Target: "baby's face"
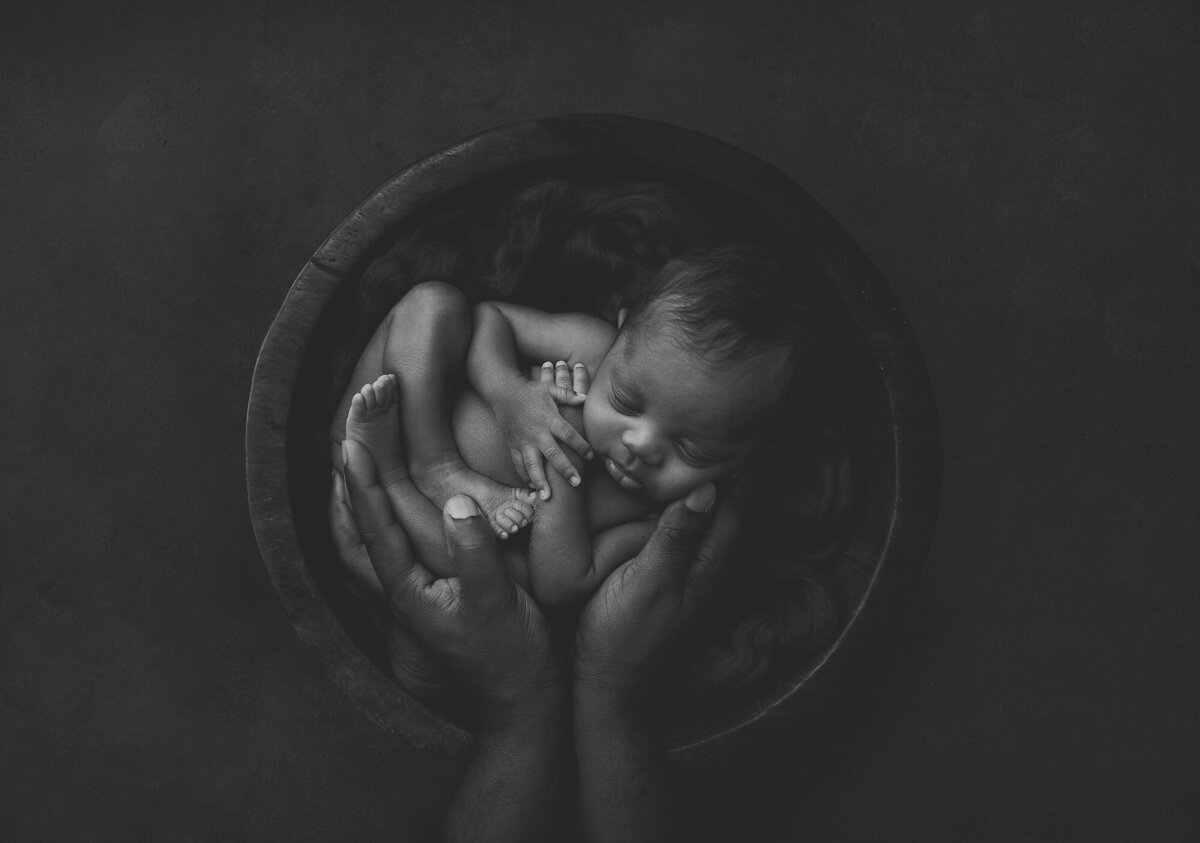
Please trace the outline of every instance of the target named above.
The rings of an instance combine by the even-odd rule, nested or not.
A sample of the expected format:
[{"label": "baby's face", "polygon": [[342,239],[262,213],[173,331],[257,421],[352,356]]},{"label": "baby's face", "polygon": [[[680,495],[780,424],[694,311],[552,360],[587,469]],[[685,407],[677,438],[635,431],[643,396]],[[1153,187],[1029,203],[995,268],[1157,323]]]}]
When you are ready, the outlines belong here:
[{"label": "baby's face", "polygon": [[599,366],[584,405],[584,432],[607,473],[624,489],[664,503],[680,498],[702,483],[734,473],[752,452],[756,427],[778,398],[780,385],[774,381],[777,365],[727,363],[715,368],[701,357],[683,350],[663,332],[644,327],[622,332]]}]

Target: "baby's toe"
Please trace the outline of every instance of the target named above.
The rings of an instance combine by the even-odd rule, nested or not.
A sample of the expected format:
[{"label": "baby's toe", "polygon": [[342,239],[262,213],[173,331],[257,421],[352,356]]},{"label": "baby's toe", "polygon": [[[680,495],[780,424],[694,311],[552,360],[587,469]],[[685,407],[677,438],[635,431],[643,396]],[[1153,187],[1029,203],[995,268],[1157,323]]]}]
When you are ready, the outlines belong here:
[{"label": "baby's toe", "polygon": [[496,515],[496,521],[502,530],[511,534],[515,532],[519,529],[519,523],[506,511],[502,511]]},{"label": "baby's toe", "polygon": [[516,498],[508,505],[508,510],[514,518],[524,519],[526,523],[534,517],[536,496],[530,492],[528,496],[524,496],[520,498]]}]

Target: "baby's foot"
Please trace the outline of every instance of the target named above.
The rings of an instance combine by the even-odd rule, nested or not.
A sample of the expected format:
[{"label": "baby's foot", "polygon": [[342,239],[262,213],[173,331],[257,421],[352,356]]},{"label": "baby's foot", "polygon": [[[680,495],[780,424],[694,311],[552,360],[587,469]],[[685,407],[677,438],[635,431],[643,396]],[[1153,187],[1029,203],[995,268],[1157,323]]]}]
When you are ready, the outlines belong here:
[{"label": "baby's foot", "polygon": [[362,444],[371,455],[381,479],[394,481],[406,477],[408,473],[399,418],[398,399],[398,383],[395,375],[386,374],[361,389],[352,399],[346,422],[346,438]]},{"label": "baby's foot", "polygon": [[465,494],[473,499],[487,518],[494,532],[503,540],[532,523],[536,493],[529,489],[505,486],[470,469],[457,454],[444,454],[430,459],[415,461],[412,467],[414,479],[418,488],[431,500],[440,507],[456,494]]}]

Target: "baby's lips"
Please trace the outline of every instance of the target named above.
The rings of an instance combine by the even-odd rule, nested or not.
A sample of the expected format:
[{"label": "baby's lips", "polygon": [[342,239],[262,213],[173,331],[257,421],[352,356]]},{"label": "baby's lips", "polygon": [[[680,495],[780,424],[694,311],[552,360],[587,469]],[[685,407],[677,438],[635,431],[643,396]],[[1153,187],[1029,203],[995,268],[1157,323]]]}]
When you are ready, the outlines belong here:
[{"label": "baby's lips", "polygon": [[645,484],[639,480],[626,470],[611,457],[605,457],[605,467],[612,478],[623,488],[629,491],[641,491],[645,489]]}]

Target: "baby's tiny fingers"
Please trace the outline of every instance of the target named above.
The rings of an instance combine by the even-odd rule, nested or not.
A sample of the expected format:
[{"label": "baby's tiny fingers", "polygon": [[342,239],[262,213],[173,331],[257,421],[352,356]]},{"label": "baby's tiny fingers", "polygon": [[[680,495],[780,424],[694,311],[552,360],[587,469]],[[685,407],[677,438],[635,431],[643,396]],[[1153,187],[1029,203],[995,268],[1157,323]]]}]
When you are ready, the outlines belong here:
[{"label": "baby's tiny fingers", "polygon": [[565,361],[559,360],[555,366],[555,385],[564,389],[570,389],[572,385],[572,381],[570,369]]},{"label": "baby's tiny fingers", "polygon": [[590,445],[578,431],[568,422],[560,418],[557,422],[552,425],[552,433],[559,439],[583,457],[589,460],[593,455],[593,451]]},{"label": "baby's tiny fingers", "polygon": [[552,362],[547,361],[542,364],[539,376],[539,381],[544,384],[553,384],[555,381],[555,367]]},{"label": "baby's tiny fingers", "polygon": [[573,391],[580,395],[586,395],[590,385],[590,377],[587,368],[582,364],[575,364],[573,371]]},{"label": "baby's tiny fingers", "polygon": [[574,467],[565,453],[554,440],[547,440],[542,442],[542,452],[553,468],[573,486],[579,486],[581,481],[579,474]]},{"label": "baby's tiny fingers", "polygon": [[527,485],[531,481],[526,468],[524,458],[520,450],[514,448],[510,450],[510,456],[517,473]]},{"label": "baby's tiny fingers", "polygon": [[550,488],[545,476],[541,453],[535,448],[529,447],[524,450],[524,464],[528,474],[530,485],[537,490],[540,498],[547,501],[550,497]]},{"label": "baby's tiny fingers", "polygon": [[585,396],[578,394],[569,387],[563,388],[564,387],[553,386],[549,390],[552,399],[556,404],[574,406],[578,406],[584,404]]}]

